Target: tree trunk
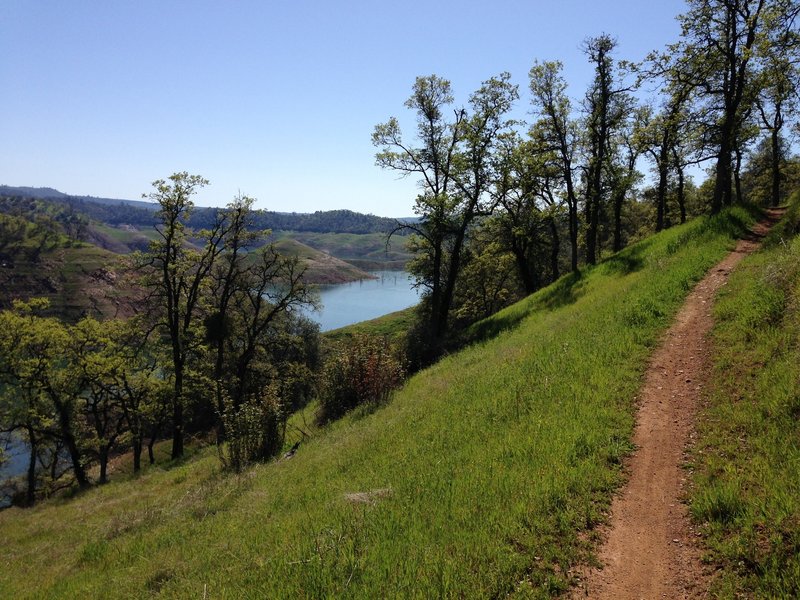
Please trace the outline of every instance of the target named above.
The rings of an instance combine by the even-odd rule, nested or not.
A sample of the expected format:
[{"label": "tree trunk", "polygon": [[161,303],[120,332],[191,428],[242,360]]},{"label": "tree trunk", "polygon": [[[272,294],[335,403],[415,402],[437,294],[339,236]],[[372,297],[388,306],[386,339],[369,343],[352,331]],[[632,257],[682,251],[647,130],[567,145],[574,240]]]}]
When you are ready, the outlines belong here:
[{"label": "tree trunk", "polygon": [[133,472],[138,473],[141,468],[142,439],[138,436],[133,439]]},{"label": "tree trunk", "polygon": [[183,420],[183,399],[182,395],[183,381],[182,364],[180,368],[176,368],[173,399],[173,433],[171,457],[173,459],[180,458],[184,452]]},{"label": "tree trunk", "polygon": [[771,172],[772,176],[771,187],[771,203],[773,207],[777,207],[780,203],[780,189],[781,177],[780,168],[781,158],[779,134],[779,129],[773,126],[771,133],[771,146],[772,150],[771,163]]},{"label": "tree trunk", "polygon": [[578,216],[576,203],[574,201],[570,203],[569,212],[570,247],[571,255],[571,268],[572,272],[576,273],[579,271],[578,262]]},{"label": "tree trunk", "polygon": [[436,339],[442,340],[447,330],[449,313],[455,289],[456,280],[460,269],[460,257],[466,233],[467,224],[472,221],[472,214],[466,216],[461,228],[458,232],[451,251],[446,281],[441,301],[439,324],[440,329]]},{"label": "tree trunk", "polygon": [[742,193],[740,171],[741,173],[742,154],[741,149],[737,143],[735,151],[734,181],[735,185],[736,199],[737,204],[743,204],[743,197]]},{"label": "tree trunk", "polygon": [[622,207],[624,202],[625,194],[624,192],[617,192],[614,196],[613,208],[614,210],[614,227],[613,250],[614,252],[618,252],[623,248],[622,239],[622,228],[621,221]]},{"label": "tree trunk", "polygon": [[83,466],[81,462],[81,456],[76,439],[72,431],[72,424],[69,406],[59,400],[53,399],[54,405],[58,414],[60,428],[63,441],[70,457],[76,481],[81,489],[88,487],[90,483]]},{"label": "tree trunk", "polygon": [[516,241],[512,240],[511,246],[511,250],[515,258],[518,273],[526,295],[529,295],[538,289],[540,283],[537,276],[533,271],[527,259],[525,248],[520,246]]},{"label": "tree trunk", "polygon": [[587,198],[586,215],[587,226],[586,229],[586,260],[587,264],[594,265],[597,261],[597,239],[599,224],[599,198],[593,194],[590,198]]},{"label": "tree trunk", "polygon": [[677,150],[673,147],[673,166],[676,171],[678,179],[677,194],[677,200],[679,208],[681,224],[685,223],[687,218],[685,196],[685,182],[684,167],[679,159]]},{"label": "tree trunk", "polygon": [[105,446],[101,446],[99,453],[99,465],[100,471],[98,484],[103,484],[107,483],[107,469],[109,449]]},{"label": "tree trunk", "polygon": [[668,179],[668,170],[663,146],[659,158],[658,165],[659,177],[656,202],[657,208],[657,213],[656,232],[661,231],[665,228],[666,210],[666,202]]},{"label": "tree trunk", "polygon": [[156,441],[156,437],[154,436],[150,438],[147,446],[149,463],[151,465],[155,464],[154,451],[154,445]]},{"label": "tree trunk", "polygon": [[731,170],[731,155],[732,151],[730,138],[729,125],[725,125],[723,128],[720,150],[715,170],[715,181],[714,194],[712,200],[711,213],[715,214],[719,213],[723,206],[730,205],[731,201]]},{"label": "tree trunk", "polygon": [[550,220],[550,225],[552,241],[551,246],[551,265],[552,281],[556,281],[559,277],[559,266],[560,240],[556,220],[551,217]]},{"label": "tree trunk", "polygon": [[27,473],[27,483],[25,505],[29,507],[35,503],[36,471],[36,463],[37,445],[35,435],[35,433],[31,427],[27,427],[30,450],[29,461]]},{"label": "tree trunk", "polygon": [[225,438],[225,432],[223,415],[225,410],[225,407],[223,398],[221,377],[222,375],[222,346],[224,342],[220,341],[220,348],[218,352],[217,365],[215,369],[215,384],[217,409],[218,415],[216,421],[216,442],[218,446],[224,442]]},{"label": "tree trunk", "polygon": [[65,442],[73,467],[76,480],[80,488],[85,488],[89,487],[90,483],[83,466],[81,463],[80,453],[75,438],[70,434]]},{"label": "tree trunk", "polygon": [[[440,240],[435,240],[433,263],[433,272],[431,297],[430,332],[434,341],[439,340],[443,332],[444,328],[440,321],[441,315],[442,292],[441,287],[442,283],[441,279],[442,257],[442,246],[443,242]],[[432,355],[428,358],[432,358],[436,353],[436,349],[431,348]]]},{"label": "tree trunk", "polygon": [[563,172],[564,181],[566,186],[566,198],[568,206],[568,221],[569,237],[571,257],[571,269],[574,274],[578,272],[578,204],[573,183],[571,162],[569,148],[564,132],[561,128],[557,128]]}]

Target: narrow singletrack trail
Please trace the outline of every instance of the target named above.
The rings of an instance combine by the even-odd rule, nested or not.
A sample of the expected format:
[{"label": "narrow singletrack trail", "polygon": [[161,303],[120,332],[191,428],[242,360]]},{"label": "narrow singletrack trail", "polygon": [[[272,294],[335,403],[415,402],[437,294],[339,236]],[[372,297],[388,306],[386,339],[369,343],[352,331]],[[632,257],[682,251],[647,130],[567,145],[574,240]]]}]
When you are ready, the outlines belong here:
[{"label": "narrow singletrack trail", "polygon": [[754,228],[751,235],[739,242],[735,250],[708,272],[692,291],[651,359],[639,397],[640,402],[633,442],[637,449],[626,464],[629,480],[612,502],[606,540],[599,553],[602,569],[584,568],[578,573],[579,583],[573,591],[573,598],[633,600],[706,598],[708,574],[701,563],[697,532],[693,530],[683,498],[687,475],[683,467],[688,449],[695,435],[695,418],[710,363],[707,335],[713,323],[712,312],[713,298],[742,258],[755,250],[768,230],[784,213],[778,209],[771,209],[767,218]]}]

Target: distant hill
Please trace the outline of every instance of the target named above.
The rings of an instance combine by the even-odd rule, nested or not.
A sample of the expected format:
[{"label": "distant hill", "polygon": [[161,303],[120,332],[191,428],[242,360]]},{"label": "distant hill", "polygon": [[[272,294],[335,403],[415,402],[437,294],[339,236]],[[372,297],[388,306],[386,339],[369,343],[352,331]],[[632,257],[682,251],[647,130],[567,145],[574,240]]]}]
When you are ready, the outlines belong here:
[{"label": "distant hill", "polygon": [[[16,197],[0,197],[0,309],[9,308],[14,300],[45,296],[51,303],[50,313],[74,320],[85,314],[100,316],[126,316],[132,314],[138,301],[135,282],[125,276],[125,260],[119,255],[138,250],[146,250],[150,241],[159,235],[152,226],[139,228],[129,225],[114,226],[95,220],[87,220],[70,207],[53,199],[22,198]],[[336,258],[335,252],[319,250],[284,236],[276,242],[282,253],[298,257],[306,270],[306,281],[315,284],[343,283],[371,277],[361,266]],[[370,252],[374,243],[362,243],[364,255]],[[391,264],[388,257],[378,268]],[[117,209],[141,210],[120,205]],[[372,234],[354,237],[367,238],[378,236]]]},{"label": "distant hill", "polygon": [[140,296],[123,274],[125,270],[121,256],[94,245],[72,239],[58,230],[56,221],[42,214],[36,223],[21,216],[0,213],[0,309],[9,308],[15,299],[27,300],[33,297],[44,297],[50,300],[50,314],[58,315],[70,320],[89,314],[100,317],[131,315]]},{"label": "distant hill", "polygon": [[[156,223],[154,212],[157,207],[156,203],[135,200],[117,199],[69,195],[52,188],[18,187],[0,185],[0,198],[31,198],[67,204],[73,209],[95,220],[114,226],[125,224],[140,227],[150,227]],[[255,228],[262,229],[323,233],[387,233],[393,230],[399,222],[410,222],[414,219],[394,219],[342,209],[309,213],[288,213],[272,211],[259,211],[255,223]],[[210,207],[197,207],[191,219],[192,227],[201,228],[210,225],[218,209]]]},{"label": "distant hill", "polygon": [[0,185],[0,197],[16,197],[55,200],[73,201],[75,200],[110,206],[118,206],[123,205],[134,206],[149,211],[154,211],[156,207],[155,203],[136,200],[104,198],[89,196],[72,196],[59,191],[53,188],[45,187],[40,188],[34,187],[17,187],[4,185]]},{"label": "distant hill", "polygon": [[46,187],[39,188],[35,187],[15,187],[3,185],[0,185],[0,195],[5,196],[17,196],[21,197],[42,199],[47,198],[65,198],[67,195],[55,189]]},{"label": "distant hill", "polygon": [[[282,252],[300,257],[308,269],[306,276],[311,283],[339,283],[369,277],[368,271],[404,269],[411,257],[408,247],[408,237],[400,235],[387,241],[387,234],[398,226],[399,220],[361,214],[346,209],[311,213],[288,213],[257,211],[254,215],[254,229],[271,231]],[[156,226],[158,222],[153,203],[99,198],[69,196],[52,188],[40,188],[0,186],[0,214],[21,219],[30,224],[47,225],[47,229],[62,233],[75,242],[84,242],[115,254],[127,254],[136,250],[146,250],[149,244],[157,235]],[[210,227],[219,208],[199,207],[193,213],[187,223],[195,230]],[[22,291],[22,296],[30,296],[25,292],[46,291],[47,287],[34,282],[20,279],[18,268],[14,279],[6,282],[11,290]],[[59,270],[65,261],[58,260],[45,263]],[[59,254],[69,261],[79,257],[73,252]],[[31,267],[31,272],[42,268],[41,263]],[[19,267],[24,261],[15,260]]]}]

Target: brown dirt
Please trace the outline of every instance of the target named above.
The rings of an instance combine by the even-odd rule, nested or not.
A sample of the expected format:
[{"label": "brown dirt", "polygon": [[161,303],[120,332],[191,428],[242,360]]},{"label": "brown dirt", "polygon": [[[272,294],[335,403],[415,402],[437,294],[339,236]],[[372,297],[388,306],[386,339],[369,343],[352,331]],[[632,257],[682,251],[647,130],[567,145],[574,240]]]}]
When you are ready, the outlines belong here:
[{"label": "brown dirt", "polygon": [[600,569],[585,567],[576,574],[579,582],[572,594],[572,598],[612,599],[705,598],[711,572],[702,564],[699,534],[690,522],[686,506],[683,502],[688,473],[683,468],[687,451],[694,438],[695,418],[709,364],[709,346],[706,338],[713,322],[711,310],[715,294],[724,285],[729,274],[742,258],[756,249],[764,235],[783,213],[772,209],[767,219],[756,226],[751,235],[739,242],[735,250],[712,269],[690,294],[651,360],[641,392],[634,439],[637,450],[626,464],[630,480],[612,502],[610,519],[604,544],[599,553]]}]

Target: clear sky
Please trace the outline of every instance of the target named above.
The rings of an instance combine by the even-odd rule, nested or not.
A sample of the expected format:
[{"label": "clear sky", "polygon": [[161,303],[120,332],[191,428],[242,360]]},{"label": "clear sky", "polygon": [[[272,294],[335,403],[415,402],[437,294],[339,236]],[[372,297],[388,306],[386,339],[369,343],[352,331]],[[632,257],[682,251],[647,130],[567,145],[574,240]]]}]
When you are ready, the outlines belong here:
[{"label": "clear sky", "polygon": [[575,0],[413,1],[201,0],[0,0],[0,185],[53,187],[68,194],[137,199],[157,179],[182,170],[204,175],[212,183],[196,198],[199,205],[224,205],[239,191],[257,198],[259,209],[305,212],[342,208],[395,217],[411,215],[416,186],[376,167],[370,138],[374,125],[396,115],[410,136],[414,119],[403,106],[416,76],[434,73],[451,80],[458,105],[485,79],[508,70],[521,88],[520,115],[527,111],[527,73],[534,59],[563,61],[572,97],[581,98],[592,75],[580,44],[585,38],[607,32],[619,38],[617,58],[635,60],[678,39],[679,27],[674,17],[686,9],[680,0]]}]

